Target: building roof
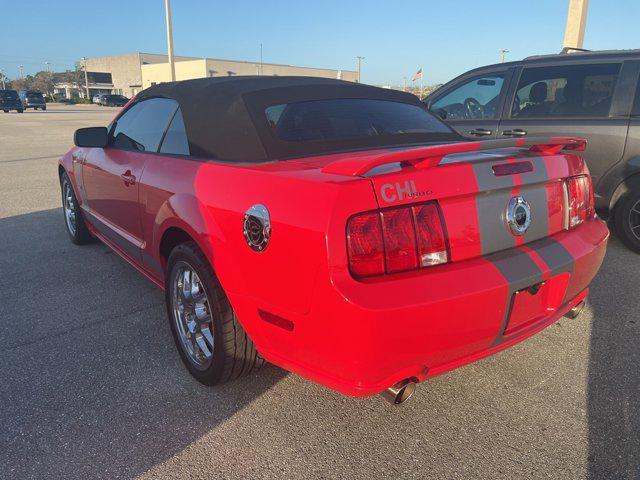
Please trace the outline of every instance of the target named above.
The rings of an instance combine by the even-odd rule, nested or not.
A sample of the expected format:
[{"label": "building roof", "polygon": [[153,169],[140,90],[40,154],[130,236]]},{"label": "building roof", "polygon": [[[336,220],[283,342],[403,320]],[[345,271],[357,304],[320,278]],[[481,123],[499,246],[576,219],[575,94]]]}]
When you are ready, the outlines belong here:
[{"label": "building roof", "polygon": [[266,119],[265,110],[268,106],[327,99],[377,99],[405,103],[425,108],[416,96],[408,93],[339,80],[314,77],[280,76],[239,76],[205,78],[158,84],[142,91],[136,98],[141,99],[158,97],[175,99],[178,103],[183,117],[192,155],[199,157],[235,162],[257,162],[354,149],[372,148],[397,144],[422,143],[426,141],[434,141],[433,134],[409,133],[393,136],[402,138],[386,138],[382,135],[353,139],[319,140],[292,142],[281,140],[274,134]]}]

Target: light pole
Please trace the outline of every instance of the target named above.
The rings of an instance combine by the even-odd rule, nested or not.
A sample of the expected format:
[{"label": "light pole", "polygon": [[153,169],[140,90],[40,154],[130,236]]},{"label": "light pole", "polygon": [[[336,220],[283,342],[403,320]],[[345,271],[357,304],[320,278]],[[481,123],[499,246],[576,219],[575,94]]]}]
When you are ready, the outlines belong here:
[{"label": "light pole", "polygon": [[358,73],[357,78],[357,83],[361,83],[361,62],[366,58],[362,56],[357,56],[354,58],[356,58],[358,63],[357,70]]},{"label": "light pole", "polygon": [[176,80],[175,72],[174,55],[173,46],[171,14],[170,0],[165,0],[166,19],[167,37],[168,58],[168,62],[170,67],[171,80],[172,82]]},{"label": "light pole", "polygon": [[501,62],[499,63],[504,63],[505,59],[505,54],[511,52],[507,49],[500,49],[500,54]]},{"label": "light pole", "polygon": [[0,72],[0,78],[2,82],[2,86],[3,90],[6,89],[5,78],[4,72],[1,69]]},{"label": "light pole", "polygon": [[20,77],[22,79],[24,78],[23,69],[24,68],[23,65],[19,65]]},{"label": "light pole", "polygon": [[43,62],[45,63],[46,71],[50,73],[51,71],[51,63],[47,61]]},{"label": "light pole", "polygon": [[86,61],[86,57],[82,57],[83,62],[83,66],[85,82],[86,94],[86,98],[89,99],[90,97],[89,88],[88,77]]}]

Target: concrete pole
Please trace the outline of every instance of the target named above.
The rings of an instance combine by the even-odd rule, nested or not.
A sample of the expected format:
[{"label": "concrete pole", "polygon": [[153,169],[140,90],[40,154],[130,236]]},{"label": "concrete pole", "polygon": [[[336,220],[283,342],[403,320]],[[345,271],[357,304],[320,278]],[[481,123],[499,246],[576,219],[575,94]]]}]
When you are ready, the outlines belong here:
[{"label": "concrete pole", "polygon": [[583,49],[585,31],[589,0],[569,0],[569,6],[563,43],[563,48],[574,48]]},{"label": "concrete pole", "polygon": [[358,64],[358,68],[357,83],[361,83],[361,64],[362,60],[366,57],[361,56],[357,56],[355,57],[357,60]]},{"label": "concrete pole", "polygon": [[168,58],[168,62],[170,67],[171,80],[172,82],[176,80],[175,72],[174,53],[173,47],[172,28],[171,15],[170,0],[165,0],[166,19],[167,37]]},{"label": "concrete pole", "polygon": [[89,99],[90,97],[87,68],[86,57],[82,57],[83,63],[83,67],[85,80],[86,98]]},{"label": "concrete pole", "polygon": [[501,62],[499,63],[504,63],[505,59],[505,54],[510,52],[506,49],[500,49],[500,54]]}]

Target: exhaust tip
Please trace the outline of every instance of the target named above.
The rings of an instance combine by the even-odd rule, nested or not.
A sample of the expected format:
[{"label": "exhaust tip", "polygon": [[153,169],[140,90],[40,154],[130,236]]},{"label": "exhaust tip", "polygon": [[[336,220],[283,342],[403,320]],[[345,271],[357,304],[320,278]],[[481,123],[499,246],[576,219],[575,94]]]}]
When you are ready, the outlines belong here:
[{"label": "exhaust tip", "polygon": [[565,317],[572,319],[574,319],[578,317],[582,312],[587,303],[587,299],[584,299],[583,301],[578,304],[568,311],[565,315]]},{"label": "exhaust tip", "polygon": [[383,392],[382,395],[387,401],[395,405],[399,405],[405,402],[414,394],[416,387],[416,382],[412,379],[405,379],[393,385]]}]

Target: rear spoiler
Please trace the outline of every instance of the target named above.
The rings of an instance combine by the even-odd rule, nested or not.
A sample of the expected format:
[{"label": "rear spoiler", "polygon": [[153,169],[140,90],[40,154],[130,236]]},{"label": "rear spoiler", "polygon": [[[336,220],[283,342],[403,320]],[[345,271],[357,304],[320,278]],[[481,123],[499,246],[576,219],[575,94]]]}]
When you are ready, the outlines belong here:
[{"label": "rear spoiler", "polygon": [[569,137],[533,137],[529,138],[501,139],[494,140],[463,142],[431,146],[406,150],[393,151],[375,156],[334,161],[323,167],[322,172],[349,176],[361,176],[373,169],[382,165],[401,162],[421,169],[434,167],[440,164],[443,158],[449,155],[471,152],[507,148],[524,148],[528,147],[530,151],[546,154],[554,154],[562,150],[584,151],[587,143],[586,139]]}]

